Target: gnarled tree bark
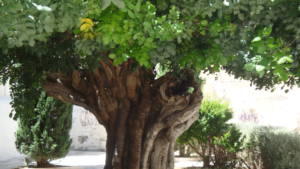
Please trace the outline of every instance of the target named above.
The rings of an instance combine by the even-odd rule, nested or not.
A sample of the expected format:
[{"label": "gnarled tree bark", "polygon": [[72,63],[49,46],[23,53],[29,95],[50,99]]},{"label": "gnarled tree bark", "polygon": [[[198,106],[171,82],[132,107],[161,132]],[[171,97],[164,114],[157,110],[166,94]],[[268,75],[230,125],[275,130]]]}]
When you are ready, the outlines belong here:
[{"label": "gnarled tree bark", "polygon": [[[65,102],[83,107],[95,115],[99,123],[105,127],[107,132],[106,157],[106,162],[105,169],[170,169],[174,168],[174,155],[173,148],[176,140],[194,121],[198,119],[198,112],[203,96],[199,86],[194,80],[192,71],[186,70],[184,73],[186,78],[178,81],[176,78],[167,75],[155,80],[153,71],[140,67],[134,73],[130,74],[131,64],[131,60],[115,67],[110,59],[107,63],[101,60],[101,68],[93,70],[84,70],[78,71],[74,69],[71,76],[65,76],[60,73],[52,74],[48,71],[46,83],[44,87],[48,95]],[[190,87],[194,87],[193,93],[186,92]]]}]

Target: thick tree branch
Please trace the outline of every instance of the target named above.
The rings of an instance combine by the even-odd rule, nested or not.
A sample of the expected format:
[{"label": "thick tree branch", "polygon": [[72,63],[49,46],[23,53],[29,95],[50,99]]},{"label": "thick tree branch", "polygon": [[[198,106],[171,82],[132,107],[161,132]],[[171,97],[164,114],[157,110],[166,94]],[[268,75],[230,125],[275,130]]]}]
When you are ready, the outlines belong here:
[{"label": "thick tree branch", "polygon": [[13,63],[14,62],[11,62],[6,69],[5,69],[1,71],[0,70],[0,75],[1,75],[5,73],[7,72],[5,71],[7,71],[12,67]]}]

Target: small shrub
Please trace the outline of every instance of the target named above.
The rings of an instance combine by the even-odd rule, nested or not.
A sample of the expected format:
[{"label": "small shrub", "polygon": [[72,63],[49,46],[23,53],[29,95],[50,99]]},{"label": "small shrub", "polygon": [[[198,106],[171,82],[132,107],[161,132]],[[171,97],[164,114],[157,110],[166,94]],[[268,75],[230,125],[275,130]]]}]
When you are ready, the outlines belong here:
[{"label": "small shrub", "polygon": [[242,134],[235,125],[231,124],[230,131],[229,131],[222,136],[218,137],[215,137],[214,144],[215,145],[213,151],[214,157],[213,157],[215,165],[215,166],[224,167],[228,167],[232,168],[236,166],[236,165],[239,161],[237,154],[237,152],[243,151],[242,150],[242,148],[244,137],[242,137]]},{"label": "small shrub", "polygon": [[[236,128],[232,124],[225,123],[232,118],[232,111],[229,107],[229,103],[224,102],[220,99],[212,98],[205,98],[202,102],[201,107],[199,111],[199,119],[191,125],[191,127],[181,135],[177,141],[181,143],[185,144],[191,147],[202,159],[204,164],[203,167],[208,167],[211,161],[216,166],[225,166],[230,165],[231,166],[236,164],[235,153],[240,150],[242,143],[239,139],[240,139],[241,133],[238,133]],[[228,160],[232,162],[229,164],[227,162]]]},{"label": "small shrub", "polygon": [[244,146],[245,147],[244,152],[239,155],[251,169],[296,169],[300,168],[300,136],[298,133],[286,129],[281,127],[264,126],[252,125],[239,125],[240,130],[246,135]]},{"label": "small shrub", "polygon": [[45,91],[41,96],[34,112],[34,116],[25,118],[19,118],[18,127],[16,134],[15,133],[16,139],[15,144],[18,151],[21,153],[29,156],[37,162],[37,166],[40,167],[47,165],[49,161],[60,158],[65,157],[69,150],[72,142],[70,138],[69,133],[72,123],[72,105],[65,103],[50,97],[47,97]]}]

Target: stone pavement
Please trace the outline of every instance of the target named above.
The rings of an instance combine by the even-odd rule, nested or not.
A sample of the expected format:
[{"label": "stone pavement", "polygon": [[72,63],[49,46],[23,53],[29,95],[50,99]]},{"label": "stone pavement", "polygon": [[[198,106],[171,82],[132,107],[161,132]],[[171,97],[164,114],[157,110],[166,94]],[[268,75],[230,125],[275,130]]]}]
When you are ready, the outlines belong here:
[{"label": "stone pavement", "polygon": [[[64,158],[52,161],[51,164],[63,166],[81,166],[85,169],[103,169],[103,168],[105,164],[105,152],[91,151],[70,151],[66,157]],[[7,160],[0,160],[0,169],[16,169],[21,166],[24,166],[24,158],[26,157],[25,155],[21,157],[11,158]],[[196,159],[176,158],[175,161],[175,168],[187,167],[198,166],[196,167],[202,166],[202,162],[197,161]],[[35,162],[32,162],[31,165],[35,165]]]}]

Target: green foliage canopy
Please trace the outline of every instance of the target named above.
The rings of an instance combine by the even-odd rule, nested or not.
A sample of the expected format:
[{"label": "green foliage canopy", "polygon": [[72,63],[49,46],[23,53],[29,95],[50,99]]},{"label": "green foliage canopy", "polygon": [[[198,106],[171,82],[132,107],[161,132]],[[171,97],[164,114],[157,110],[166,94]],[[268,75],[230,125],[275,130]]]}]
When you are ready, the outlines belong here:
[{"label": "green foliage canopy", "polygon": [[[73,68],[80,69],[93,69],[99,67],[99,60],[112,59],[115,66],[131,58],[136,61],[132,68],[133,72],[136,67],[143,66],[153,69],[159,63],[168,67],[176,77],[182,78],[182,69],[193,69],[196,76],[202,71],[217,72],[222,69],[238,78],[249,80],[260,89],[274,89],[274,85],[283,83],[291,87],[299,83],[300,71],[299,67],[300,31],[299,25],[300,21],[299,0],[293,0],[169,0],[165,1],[159,0],[142,1],[130,0],[25,0],[0,0],[0,77],[4,83],[10,76],[10,84],[18,83],[23,88],[11,88],[15,90],[26,90],[30,93],[31,86],[41,86],[46,71],[69,73]],[[12,104],[15,109],[25,109],[29,111],[35,101],[34,99],[22,99],[13,95],[14,99]],[[20,108],[20,102],[27,104]]]}]

